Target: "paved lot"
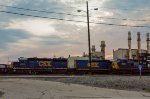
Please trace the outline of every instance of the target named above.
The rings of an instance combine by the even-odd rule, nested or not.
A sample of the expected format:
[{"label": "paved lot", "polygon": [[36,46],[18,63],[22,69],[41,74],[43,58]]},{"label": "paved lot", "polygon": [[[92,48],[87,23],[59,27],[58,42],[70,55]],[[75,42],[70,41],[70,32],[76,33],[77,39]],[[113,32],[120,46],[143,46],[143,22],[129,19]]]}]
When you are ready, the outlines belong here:
[{"label": "paved lot", "polygon": [[128,91],[109,89],[101,88],[86,86],[74,84],[66,84],[58,82],[46,81],[36,80],[26,79],[16,78],[18,79],[10,78],[8,79],[0,78],[0,93],[2,93],[4,94],[1,94],[0,99],[149,99],[150,97],[150,93],[144,92]]}]

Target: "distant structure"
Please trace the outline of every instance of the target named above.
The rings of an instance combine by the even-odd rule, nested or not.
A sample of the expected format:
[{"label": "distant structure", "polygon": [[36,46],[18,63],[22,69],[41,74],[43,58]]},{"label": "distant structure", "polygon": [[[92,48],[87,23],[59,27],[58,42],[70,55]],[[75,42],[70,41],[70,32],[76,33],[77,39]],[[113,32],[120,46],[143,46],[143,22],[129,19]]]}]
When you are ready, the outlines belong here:
[{"label": "distant structure", "polygon": [[[128,56],[129,54],[128,55],[129,51],[128,53],[129,49],[118,48],[117,50],[113,51],[113,59],[127,59],[130,57]],[[138,53],[138,49],[131,49],[131,58],[129,59],[138,60],[138,56],[139,58],[138,54],[139,55]],[[146,53],[147,51],[148,50],[141,49],[141,53]]]},{"label": "distant structure", "polygon": [[147,40],[147,53],[150,53],[150,44],[149,33],[146,34]]},{"label": "distant structure", "polygon": [[135,60],[139,60],[141,54],[148,53],[150,53],[150,49],[149,42],[150,44],[149,40],[150,41],[149,37],[149,33],[148,32],[146,38],[147,36],[147,50],[141,49],[141,41],[140,32],[137,32],[137,49],[132,49],[131,46],[131,40],[132,40],[131,36],[131,32],[129,30],[128,35],[128,49],[120,48],[116,50],[113,50],[113,59],[127,59],[131,60],[131,59]]},{"label": "distant structure", "polygon": [[[101,41],[101,46],[100,44],[101,50],[102,51],[96,51],[95,45],[92,45],[92,49],[90,50],[92,50],[91,54],[92,58],[94,58],[105,59],[105,50],[106,44],[105,46],[105,41]],[[87,55],[84,51],[83,56],[84,57],[88,57],[88,53]]]},{"label": "distant structure", "polygon": [[128,53],[129,51],[128,56],[129,56],[128,59],[132,59],[132,55],[131,46],[131,39],[132,41],[131,36],[131,32],[129,30],[128,35]]},{"label": "distant structure", "polygon": [[95,45],[92,45],[92,52],[95,52],[96,50]]},{"label": "distant structure", "polygon": [[101,49],[101,55],[104,60],[105,58],[105,50],[106,44],[105,46],[105,41],[101,41],[101,47],[100,45]]},{"label": "distant structure", "polygon": [[141,52],[141,43],[140,32],[137,32],[137,41],[138,53],[138,59],[139,59]]}]

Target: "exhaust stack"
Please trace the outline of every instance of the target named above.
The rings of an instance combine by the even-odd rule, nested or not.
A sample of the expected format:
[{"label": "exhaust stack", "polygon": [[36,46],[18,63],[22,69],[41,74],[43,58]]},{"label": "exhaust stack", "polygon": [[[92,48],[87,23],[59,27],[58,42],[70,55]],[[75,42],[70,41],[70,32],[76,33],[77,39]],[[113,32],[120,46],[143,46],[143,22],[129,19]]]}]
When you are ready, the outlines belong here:
[{"label": "exhaust stack", "polygon": [[131,39],[132,41],[131,36],[131,32],[129,30],[128,35],[128,59],[132,59],[132,58],[131,45]]},{"label": "exhaust stack", "polygon": [[150,53],[150,47],[149,43],[150,45],[149,33],[146,34],[147,38],[147,53]]},{"label": "exhaust stack", "polygon": [[105,50],[106,44],[105,46],[105,41],[101,41],[101,45],[100,46],[101,48],[102,58],[105,59]]},{"label": "exhaust stack", "polygon": [[137,42],[138,52],[137,53],[138,57],[138,61],[140,61],[141,48],[141,41],[140,32],[137,32]]},{"label": "exhaust stack", "polygon": [[141,52],[141,43],[140,32],[137,32],[137,40],[138,52],[139,56]]},{"label": "exhaust stack", "polygon": [[95,45],[92,45],[92,52],[95,52],[96,50]]}]

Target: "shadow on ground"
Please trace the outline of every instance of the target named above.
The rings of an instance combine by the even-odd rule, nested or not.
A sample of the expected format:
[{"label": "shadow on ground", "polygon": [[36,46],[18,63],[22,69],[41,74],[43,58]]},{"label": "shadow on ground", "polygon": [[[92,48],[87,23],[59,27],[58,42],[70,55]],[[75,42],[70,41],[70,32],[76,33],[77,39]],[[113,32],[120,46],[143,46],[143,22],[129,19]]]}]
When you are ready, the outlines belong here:
[{"label": "shadow on ground", "polygon": [[0,91],[0,96],[1,98],[4,94],[4,92]]}]

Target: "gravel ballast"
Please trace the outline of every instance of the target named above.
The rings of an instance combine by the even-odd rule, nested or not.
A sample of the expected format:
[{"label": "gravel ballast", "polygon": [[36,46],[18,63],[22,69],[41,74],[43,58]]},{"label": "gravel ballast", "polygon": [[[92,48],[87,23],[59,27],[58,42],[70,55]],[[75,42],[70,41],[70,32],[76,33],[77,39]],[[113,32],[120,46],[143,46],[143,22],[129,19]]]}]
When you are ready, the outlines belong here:
[{"label": "gravel ballast", "polygon": [[143,76],[140,80],[140,77],[138,76],[116,76],[107,75],[103,76],[83,76],[79,77],[81,76],[64,77],[60,77],[60,78],[58,77],[54,78],[56,77],[48,78],[50,77],[46,78],[35,78],[33,79],[38,79],[47,81],[51,81],[62,82],[68,84],[79,84],[89,86],[104,88],[116,89],[125,90],[143,91],[147,91],[150,92],[150,76]]}]

